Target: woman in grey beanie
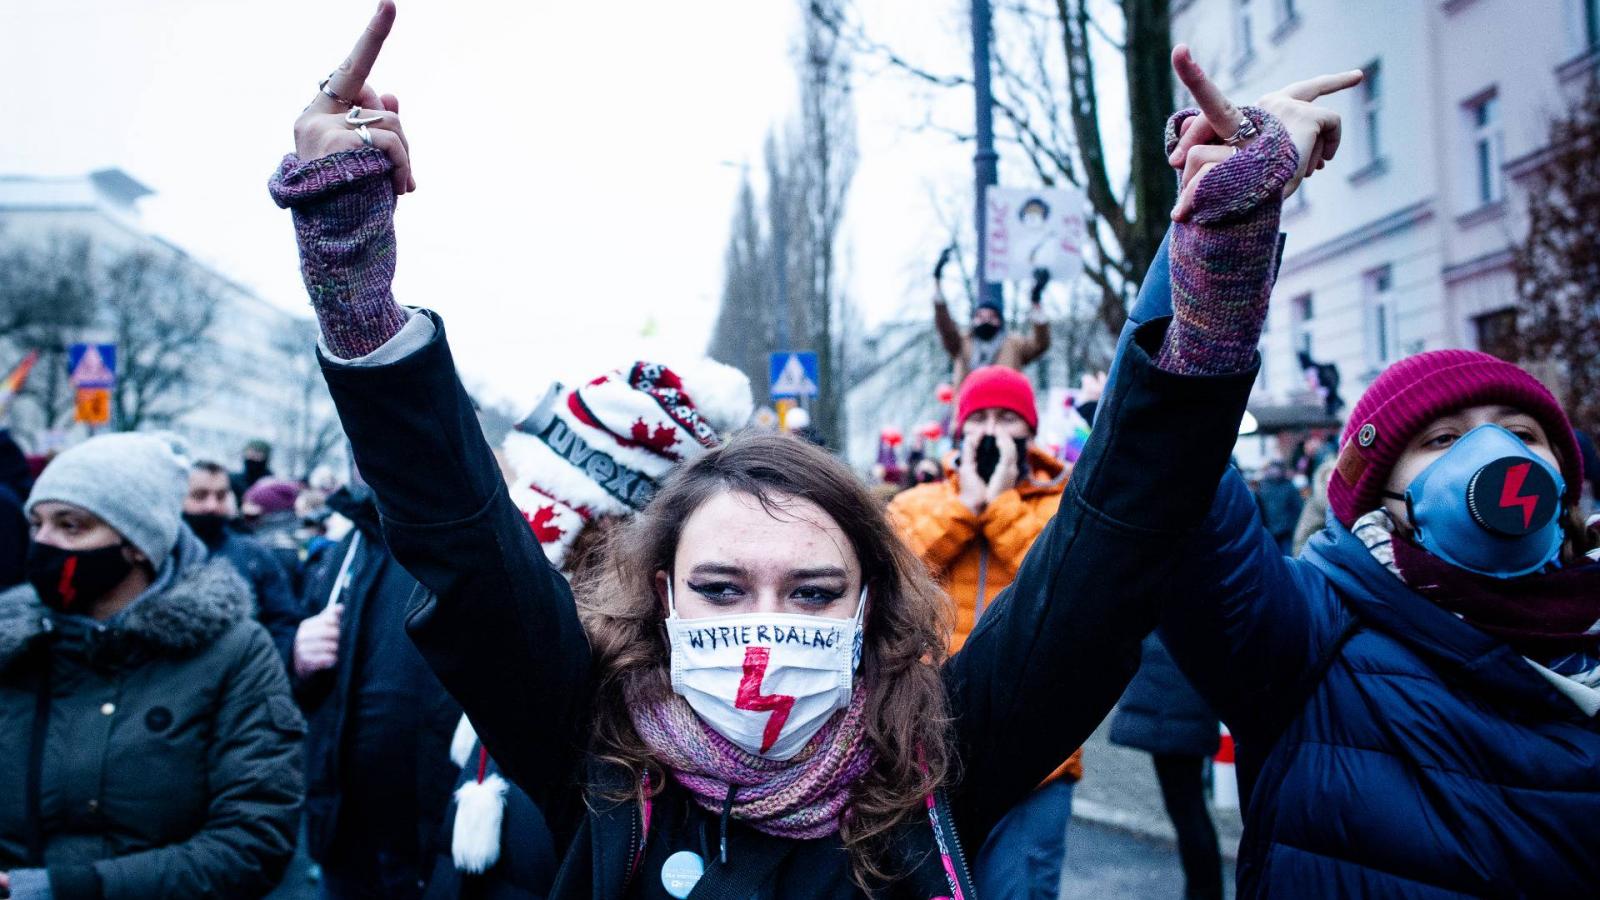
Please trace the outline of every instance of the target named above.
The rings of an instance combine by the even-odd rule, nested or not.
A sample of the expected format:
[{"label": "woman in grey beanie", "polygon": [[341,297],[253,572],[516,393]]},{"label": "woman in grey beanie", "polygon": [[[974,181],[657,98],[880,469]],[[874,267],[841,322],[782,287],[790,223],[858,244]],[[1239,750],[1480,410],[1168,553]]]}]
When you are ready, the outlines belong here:
[{"label": "woman in grey beanie", "polygon": [[0,885],[15,899],[50,898],[260,896],[276,885],[290,857],[303,785],[297,762],[304,726],[270,637],[253,619],[249,590],[225,558],[212,559],[180,517],[187,472],[180,450],[162,436],[119,434],[94,438],[58,456],[39,477],[25,504],[32,531],[26,567],[29,582],[0,593],[0,784],[17,788],[0,791]]}]

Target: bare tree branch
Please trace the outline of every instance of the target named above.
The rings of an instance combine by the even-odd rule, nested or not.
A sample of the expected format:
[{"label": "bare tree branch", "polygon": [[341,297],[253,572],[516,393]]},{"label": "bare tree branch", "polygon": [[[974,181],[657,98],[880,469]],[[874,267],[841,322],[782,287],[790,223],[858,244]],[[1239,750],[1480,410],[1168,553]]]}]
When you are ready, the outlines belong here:
[{"label": "bare tree branch", "polygon": [[1531,366],[1552,383],[1576,427],[1592,435],[1600,431],[1600,301],[1600,183],[1600,82],[1593,81],[1550,126],[1548,147],[1538,166],[1525,176],[1529,233],[1514,250],[1514,267],[1520,303],[1501,315],[1508,316],[1514,327],[1494,329],[1492,319],[1480,334],[1482,349]]}]

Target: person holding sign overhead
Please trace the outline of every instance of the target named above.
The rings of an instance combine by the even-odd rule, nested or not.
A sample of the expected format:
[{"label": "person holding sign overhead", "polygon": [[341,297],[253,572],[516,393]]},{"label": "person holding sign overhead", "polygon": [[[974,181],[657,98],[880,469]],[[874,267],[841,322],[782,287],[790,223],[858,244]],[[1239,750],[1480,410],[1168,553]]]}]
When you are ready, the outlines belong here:
[{"label": "person holding sign overhead", "polygon": [[1050,326],[1042,307],[1042,295],[1050,277],[1048,269],[1037,269],[1030,299],[1028,318],[1030,330],[1027,334],[1008,333],[1005,328],[1003,303],[998,297],[984,293],[973,311],[969,331],[964,334],[951,314],[942,290],[942,276],[952,251],[949,247],[941,255],[934,269],[934,311],[935,325],[942,344],[952,362],[951,383],[960,385],[972,371],[992,364],[1019,370],[1044,354],[1050,347]]},{"label": "person holding sign overhead", "polygon": [[[676,440],[657,449],[682,458],[646,507],[607,543],[593,576],[571,586],[547,560],[509,495],[458,379],[440,316],[399,306],[392,295],[395,201],[417,185],[395,100],[366,84],[396,13],[384,0],[346,63],[323,84],[295,125],[295,146],[270,183],[276,201],[293,211],[307,287],[321,326],[323,367],[361,470],[374,489],[391,549],[428,592],[407,615],[406,628],[507,775],[545,811],[564,859],[552,898],[701,898],[974,897],[968,852],[1090,733],[1126,685],[1173,571],[1171,544],[1203,521],[1227,458],[1255,373],[1195,377],[1161,368],[1143,349],[1123,356],[1117,377],[1132,389],[1106,402],[1059,510],[1033,546],[1009,591],[952,657],[944,596],[852,472],[823,451],[788,436],[739,433],[716,448]],[[1282,110],[1310,139],[1324,131],[1305,102]]]}]

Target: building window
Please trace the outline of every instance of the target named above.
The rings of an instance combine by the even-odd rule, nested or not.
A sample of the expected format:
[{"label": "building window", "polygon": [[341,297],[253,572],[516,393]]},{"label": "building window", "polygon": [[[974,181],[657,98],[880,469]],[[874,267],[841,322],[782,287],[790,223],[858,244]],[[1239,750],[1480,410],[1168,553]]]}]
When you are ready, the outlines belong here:
[{"label": "building window", "polygon": [[1497,95],[1492,92],[1467,104],[1465,108],[1466,119],[1470,130],[1472,161],[1472,187],[1470,197],[1476,207],[1486,206],[1500,201],[1503,196],[1502,162],[1503,156],[1502,129]]},{"label": "building window", "polygon": [[1364,78],[1360,88],[1360,118],[1363,126],[1367,158],[1366,162],[1370,164],[1378,162],[1382,157],[1381,123],[1382,72],[1379,62],[1375,61],[1364,68]]},{"label": "building window", "polygon": [[1314,305],[1312,295],[1308,293],[1297,296],[1290,301],[1291,323],[1291,335],[1293,348],[1298,353],[1311,353],[1311,341],[1310,324],[1314,316]]},{"label": "building window", "polygon": [[1300,22],[1296,0],[1271,0],[1274,12],[1274,26],[1269,38],[1275,43],[1280,43],[1298,28]]},{"label": "building window", "polygon": [[1512,307],[1477,316],[1473,320],[1478,349],[1482,351],[1511,362],[1518,362],[1519,355],[1516,351],[1516,343],[1518,334],[1516,309]]},{"label": "building window", "polygon": [[1237,62],[1242,63],[1254,57],[1253,36],[1253,29],[1252,0],[1234,0],[1235,39],[1237,50]]},{"label": "building window", "polygon": [[1368,363],[1375,368],[1382,368],[1397,358],[1399,345],[1397,319],[1392,287],[1392,268],[1386,265],[1369,272],[1364,276],[1365,303],[1367,311],[1367,331],[1366,338]]},{"label": "building window", "polygon": [[1592,49],[1600,46],[1600,0],[1582,0],[1583,8],[1583,20],[1585,44],[1586,48]]}]

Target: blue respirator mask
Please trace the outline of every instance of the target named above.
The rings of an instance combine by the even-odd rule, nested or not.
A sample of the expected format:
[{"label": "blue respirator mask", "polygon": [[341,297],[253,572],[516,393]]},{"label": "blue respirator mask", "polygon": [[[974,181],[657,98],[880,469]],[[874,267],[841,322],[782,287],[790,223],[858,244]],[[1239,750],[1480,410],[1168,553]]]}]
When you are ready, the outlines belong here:
[{"label": "blue respirator mask", "polygon": [[1542,569],[1559,555],[1563,537],[1559,519],[1560,502],[1566,488],[1561,473],[1508,430],[1490,423],[1472,429],[1414,479],[1403,495],[1385,491],[1384,496],[1406,502],[1416,543],[1429,553],[1457,567],[1483,575],[1505,579],[1526,575]]}]

